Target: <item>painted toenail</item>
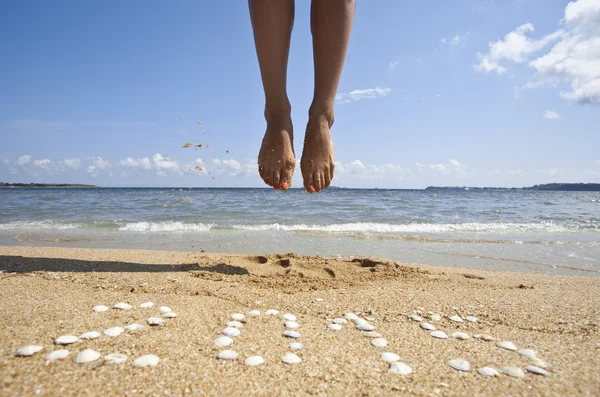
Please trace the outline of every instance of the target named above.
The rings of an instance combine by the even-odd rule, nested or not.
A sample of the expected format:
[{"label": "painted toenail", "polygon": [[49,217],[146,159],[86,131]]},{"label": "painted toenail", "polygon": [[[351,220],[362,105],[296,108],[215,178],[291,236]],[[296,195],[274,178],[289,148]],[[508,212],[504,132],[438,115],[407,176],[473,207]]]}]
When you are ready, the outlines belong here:
[{"label": "painted toenail", "polygon": [[282,189],[288,189],[288,183],[286,182],[281,182],[280,186],[281,186]]},{"label": "painted toenail", "polygon": [[315,187],[314,189],[313,185],[308,185],[308,191],[312,193],[313,192],[315,192]]}]

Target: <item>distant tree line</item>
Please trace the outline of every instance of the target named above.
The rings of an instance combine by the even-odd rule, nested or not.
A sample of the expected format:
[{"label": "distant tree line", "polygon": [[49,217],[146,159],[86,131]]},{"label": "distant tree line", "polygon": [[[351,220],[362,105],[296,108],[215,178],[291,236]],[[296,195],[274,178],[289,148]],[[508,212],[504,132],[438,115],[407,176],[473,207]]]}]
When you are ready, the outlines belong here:
[{"label": "distant tree line", "polygon": [[428,190],[521,190],[554,191],[600,191],[600,183],[551,183],[547,184],[543,184],[531,186],[532,187],[516,188],[490,187],[468,187],[452,186],[444,187],[430,186],[425,189]]}]

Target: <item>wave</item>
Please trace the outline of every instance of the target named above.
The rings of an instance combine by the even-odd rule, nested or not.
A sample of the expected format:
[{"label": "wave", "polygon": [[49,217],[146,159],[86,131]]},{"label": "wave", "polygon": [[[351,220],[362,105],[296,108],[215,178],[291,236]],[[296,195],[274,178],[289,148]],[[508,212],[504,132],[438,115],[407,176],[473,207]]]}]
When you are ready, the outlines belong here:
[{"label": "wave", "polygon": [[16,221],[5,223],[0,224],[0,230],[40,230],[47,229],[62,230],[73,229],[78,228],[82,226],[81,224],[65,223],[47,220],[42,221]]},{"label": "wave", "polygon": [[119,227],[120,231],[149,232],[159,232],[182,231],[202,232],[211,230],[216,225],[197,223],[186,223],[170,221],[164,222],[141,222],[129,223]]}]

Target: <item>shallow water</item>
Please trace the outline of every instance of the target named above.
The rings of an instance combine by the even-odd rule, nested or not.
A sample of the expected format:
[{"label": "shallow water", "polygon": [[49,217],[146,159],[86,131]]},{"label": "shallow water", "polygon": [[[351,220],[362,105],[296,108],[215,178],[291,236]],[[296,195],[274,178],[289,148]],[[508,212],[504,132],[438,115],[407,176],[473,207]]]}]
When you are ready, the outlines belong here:
[{"label": "shallow water", "polygon": [[600,192],[544,192],[513,190],[497,191],[455,191],[331,189],[312,196],[300,190],[278,192],[266,189],[138,189],[103,188],[99,189],[0,189],[0,245],[15,245],[161,249],[195,251],[205,250],[227,253],[270,253],[293,252],[306,255],[341,256],[380,256],[406,263],[416,263],[595,276],[600,275]]}]

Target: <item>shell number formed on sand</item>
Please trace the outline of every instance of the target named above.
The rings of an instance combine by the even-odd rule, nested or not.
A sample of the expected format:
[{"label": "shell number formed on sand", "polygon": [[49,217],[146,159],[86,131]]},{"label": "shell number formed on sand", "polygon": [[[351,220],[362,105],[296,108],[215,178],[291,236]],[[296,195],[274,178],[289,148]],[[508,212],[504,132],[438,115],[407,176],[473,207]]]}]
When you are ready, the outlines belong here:
[{"label": "shell number formed on sand", "polygon": [[302,360],[300,357],[293,353],[288,352],[284,354],[281,359],[284,363],[291,364],[298,364],[302,362]]},{"label": "shell number formed on sand", "polygon": [[131,310],[132,308],[132,306],[124,302],[119,302],[113,306],[114,309],[125,310]]},{"label": "shell number formed on sand", "polygon": [[73,361],[75,363],[86,363],[95,361],[99,359],[101,355],[100,353],[94,350],[90,349],[85,349],[77,354]]},{"label": "shell number formed on sand", "polygon": [[487,334],[476,334],[475,333],[474,338],[479,339],[485,341],[493,341],[496,339],[492,336]]},{"label": "shell number formed on sand", "polygon": [[501,372],[512,377],[522,378],[525,376],[524,372],[521,368],[514,366],[506,366],[501,368]]},{"label": "shell number formed on sand", "polygon": [[536,352],[534,350],[528,349],[520,349],[522,350],[518,350],[517,353],[518,354],[524,357],[529,359],[536,358],[537,356]]},{"label": "shell number formed on sand", "polygon": [[99,338],[101,336],[100,332],[94,331],[89,331],[91,332],[87,332],[79,336],[80,339],[85,339],[87,340]]},{"label": "shell number formed on sand", "polygon": [[467,321],[474,323],[478,321],[477,317],[472,316],[468,316],[464,318]]},{"label": "shell number formed on sand", "polygon": [[431,324],[426,322],[422,322],[419,324],[422,329],[427,330],[434,331],[436,328]]},{"label": "shell number formed on sand", "polygon": [[372,331],[376,328],[372,325],[367,323],[363,323],[356,326],[356,329],[362,331]]},{"label": "shell number formed on sand", "polygon": [[255,356],[251,356],[245,359],[244,363],[249,366],[257,366],[262,364],[265,362],[263,358],[262,357],[258,355],[253,355]]},{"label": "shell number formed on sand", "polygon": [[301,350],[305,347],[304,346],[302,343],[296,342],[292,342],[291,344],[290,342],[289,348],[292,350]]},{"label": "shell number formed on sand", "polygon": [[219,347],[223,347],[228,346],[233,343],[233,339],[227,336],[223,336],[219,337],[214,340],[214,344]]},{"label": "shell number formed on sand", "polygon": [[531,365],[530,365],[526,367],[526,371],[527,371],[534,374],[539,375],[545,376],[549,376],[550,374],[549,372],[539,367]]},{"label": "shell number formed on sand", "polygon": [[34,345],[30,345],[17,349],[17,350],[15,354],[17,357],[26,357],[31,356],[36,353],[42,350],[44,346]]},{"label": "shell number formed on sand", "polygon": [[248,313],[248,316],[253,317],[255,317],[260,316],[260,311],[256,310],[253,310]]},{"label": "shell number formed on sand", "polygon": [[328,329],[335,331],[341,331],[342,329],[342,325],[333,323],[335,324],[330,324],[328,325]]},{"label": "shell number formed on sand", "polygon": [[148,354],[140,357],[135,360],[133,364],[138,367],[153,367],[157,365],[161,359],[157,356],[152,354]]},{"label": "shell number formed on sand", "polygon": [[243,314],[239,313],[235,313],[231,315],[231,317],[233,320],[240,321],[244,319],[246,317]]},{"label": "shell number formed on sand", "polygon": [[147,324],[151,326],[161,326],[165,323],[163,319],[156,317],[152,317],[147,319]]},{"label": "shell number formed on sand", "polygon": [[346,319],[342,318],[336,318],[332,321],[334,324],[345,325],[349,322]]},{"label": "shell number formed on sand", "polygon": [[235,337],[239,335],[240,335],[240,330],[237,328],[232,327],[228,327],[224,329],[223,329],[221,333],[226,336],[231,337]]},{"label": "shell number formed on sand", "polygon": [[103,305],[97,305],[93,307],[92,310],[96,312],[104,312],[108,310],[108,307]]},{"label": "shell number formed on sand", "polygon": [[433,337],[441,339],[447,339],[448,337],[448,336],[445,332],[441,331],[435,331],[430,333],[430,335]]},{"label": "shell number formed on sand", "polygon": [[456,315],[452,315],[454,316],[450,316],[449,319],[456,322],[463,322],[463,320],[460,316]]},{"label": "shell number formed on sand", "polygon": [[278,314],[279,313],[278,311],[273,309],[270,309],[264,312],[266,313],[263,313],[267,316],[274,316]]},{"label": "shell number formed on sand", "polygon": [[297,322],[293,321],[286,321],[284,324],[285,327],[291,329],[295,329],[300,327],[300,326]]},{"label": "shell number formed on sand", "polygon": [[178,317],[176,316],[178,315],[174,312],[166,312],[168,313],[164,313],[162,317],[166,319],[170,319]]},{"label": "shell number formed on sand", "polygon": [[477,372],[481,375],[484,376],[489,376],[491,377],[500,375],[499,374],[499,372],[495,369],[491,367],[480,367]]},{"label": "shell number formed on sand", "polygon": [[377,332],[373,331],[368,331],[361,334],[365,337],[372,338],[381,338],[383,335]]},{"label": "shell number formed on sand", "polygon": [[124,329],[120,327],[114,327],[104,330],[104,334],[111,337],[115,337],[120,335],[123,333]]},{"label": "shell number formed on sand", "polygon": [[467,333],[461,332],[456,332],[451,334],[452,338],[453,338],[461,340],[466,340],[470,339],[469,335]]},{"label": "shell number formed on sand", "polygon": [[238,321],[229,321],[226,323],[227,327],[231,327],[240,329],[244,327],[244,324]]},{"label": "shell number formed on sand", "polygon": [[54,344],[59,345],[66,345],[75,343],[79,341],[79,337],[72,335],[64,335],[58,337],[54,340]]},{"label": "shell number formed on sand", "polygon": [[543,368],[547,368],[548,366],[548,364],[542,360],[536,357],[529,359],[529,364],[535,366]]},{"label": "shell number formed on sand", "polygon": [[390,352],[385,352],[381,354],[381,359],[389,363],[400,361],[400,356],[394,353]]},{"label": "shell number formed on sand", "polygon": [[286,313],[282,315],[282,319],[285,321],[296,321],[297,319],[295,315],[288,313]]},{"label": "shell number formed on sand", "polygon": [[140,303],[140,308],[150,308],[154,306],[154,303],[152,302],[146,302],[141,304]]},{"label": "shell number formed on sand", "polygon": [[518,349],[514,344],[513,342],[507,341],[502,341],[495,344],[499,347],[504,349],[513,351],[517,351]]},{"label": "shell number formed on sand", "polygon": [[415,314],[411,315],[410,314],[409,318],[414,321],[418,322],[422,322],[424,320],[421,317]]},{"label": "shell number formed on sand", "polygon": [[120,353],[112,353],[110,354],[109,354],[104,357],[104,361],[107,362],[115,364],[121,364],[125,362],[128,358],[128,356]]},{"label": "shell number formed on sand", "polygon": [[238,354],[235,351],[231,350],[222,350],[224,351],[220,351],[217,355],[217,358],[221,360],[234,360],[238,358]]},{"label": "shell number formed on sand", "polygon": [[345,313],[344,316],[345,319],[350,321],[354,321],[354,320],[358,319],[358,316],[353,313],[349,312],[350,313]]},{"label": "shell number formed on sand", "polygon": [[126,330],[131,331],[136,331],[144,328],[145,327],[141,324],[133,323],[135,324],[130,324],[124,327]]},{"label": "shell number formed on sand", "polygon": [[453,368],[459,371],[467,372],[470,371],[470,363],[465,360],[461,359],[456,359],[448,361],[448,365]]},{"label": "shell number formed on sand", "polygon": [[294,331],[289,331],[287,330],[282,333],[283,336],[291,338],[300,338],[301,336],[302,335],[298,332]]},{"label": "shell number formed on sand", "polygon": [[168,313],[173,311],[170,307],[164,306],[162,306],[158,309],[163,313]]},{"label": "shell number formed on sand", "polygon": [[382,338],[373,338],[370,343],[374,346],[377,347],[385,347],[388,345],[388,341],[386,339]]},{"label": "shell number formed on sand", "polygon": [[412,368],[406,364],[401,362],[394,362],[392,363],[391,363],[389,368],[389,372],[401,375],[407,375],[411,373],[412,373]]},{"label": "shell number formed on sand", "polygon": [[70,351],[69,350],[61,349],[62,350],[57,350],[52,352],[47,355],[46,356],[46,360],[51,361],[63,360],[64,359],[70,355]]}]

